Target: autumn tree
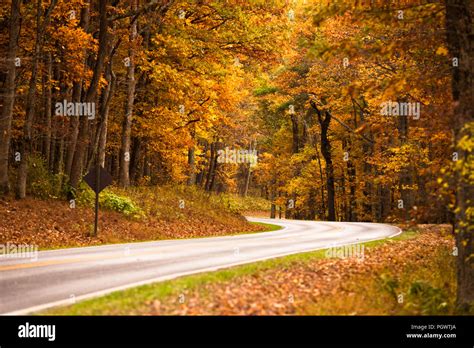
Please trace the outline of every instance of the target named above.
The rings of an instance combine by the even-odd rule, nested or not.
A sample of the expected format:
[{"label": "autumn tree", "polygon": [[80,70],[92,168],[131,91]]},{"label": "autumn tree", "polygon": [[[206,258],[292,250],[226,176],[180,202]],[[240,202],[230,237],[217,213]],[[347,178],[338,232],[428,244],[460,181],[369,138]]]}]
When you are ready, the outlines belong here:
[{"label": "autumn tree", "polygon": [[7,68],[7,73],[3,96],[2,111],[0,121],[0,193],[4,194],[9,192],[10,187],[8,174],[11,127],[15,96],[15,92],[16,62],[22,62],[17,60],[17,51],[20,28],[20,10],[21,0],[12,0],[11,7],[11,11],[9,27],[9,32],[8,49],[5,64]]},{"label": "autumn tree", "polygon": [[455,166],[455,180],[456,204],[455,208],[456,220],[455,224],[456,244],[459,254],[457,260],[457,300],[460,307],[467,308],[474,303],[474,216],[473,212],[474,184],[473,176],[474,170],[473,149],[474,127],[474,100],[473,96],[474,54],[472,39],[474,6],[470,1],[446,0],[446,26],[447,40],[453,62],[452,67],[452,84],[454,125],[454,139],[456,155],[459,156]]}]

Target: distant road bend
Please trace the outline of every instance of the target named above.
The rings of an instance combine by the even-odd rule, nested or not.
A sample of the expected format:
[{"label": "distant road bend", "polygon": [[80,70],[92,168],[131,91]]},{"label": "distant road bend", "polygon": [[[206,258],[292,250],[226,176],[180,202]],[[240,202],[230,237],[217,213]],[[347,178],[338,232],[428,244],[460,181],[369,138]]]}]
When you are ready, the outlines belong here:
[{"label": "distant road bend", "polygon": [[269,223],[283,226],[283,230],[231,236],[133,243],[44,251],[39,251],[37,261],[0,256],[0,314],[26,314],[55,306],[70,304],[80,300],[148,283],[170,279],[189,274],[204,272],[286,255],[392,237],[402,232],[398,227],[374,223],[326,222],[248,218],[251,221]]}]

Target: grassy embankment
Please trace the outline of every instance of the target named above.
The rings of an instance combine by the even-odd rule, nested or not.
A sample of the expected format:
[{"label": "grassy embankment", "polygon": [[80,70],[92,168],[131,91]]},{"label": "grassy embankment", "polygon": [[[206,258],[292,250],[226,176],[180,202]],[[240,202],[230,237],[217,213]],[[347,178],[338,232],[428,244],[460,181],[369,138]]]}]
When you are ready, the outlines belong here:
[{"label": "grassy embankment", "polygon": [[18,201],[12,198],[0,200],[0,244],[10,243],[35,245],[42,249],[48,249],[106,244],[168,239],[216,236],[272,230],[275,227],[247,222],[242,215],[245,211],[263,211],[269,209],[269,201],[257,198],[244,198],[234,195],[217,195],[209,194],[201,190],[184,186],[174,187],[146,187],[132,188],[125,190],[112,187],[101,192],[98,236],[91,236],[94,218],[94,196],[91,190],[82,184],[74,204],[65,200],[64,196],[60,197],[50,193],[51,189],[42,189],[34,196]]}]

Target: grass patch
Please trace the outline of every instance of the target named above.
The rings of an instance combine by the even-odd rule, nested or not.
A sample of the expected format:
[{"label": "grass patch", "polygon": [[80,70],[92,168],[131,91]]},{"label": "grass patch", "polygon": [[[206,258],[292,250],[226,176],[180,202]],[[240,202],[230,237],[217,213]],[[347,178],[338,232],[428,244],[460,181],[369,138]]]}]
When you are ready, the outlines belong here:
[{"label": "grass patch", "polygon": [[[269,232],[278,230],[282,229],[282,226],[273,224],[258,222],[248,222],[254,225],[263,227],[266,230],[263,232]],[[256,232],[250,232],[253,233],[259,233],[263,231],[258,231]]]},{"label": "grass patch", "polygon": [[359,275],[345,279],[338,292],[340,296],[323,296],[315,303],[299,308],[299,314],[312,315],[417,315],[447,315],[466,314],[457,311],[455,301],[456,297],[455,288],[456,281],[455,274],[455,259],[448,248],[441,247],[432,254],[426,257],[423,262],[411,262],[401,269],[395,270],[388,266],[364,276]]},{"label": "grass patch", "polygon": [[132,187],[125,189],[115,187],[109,188],[110,192],[120,196],[128,197],[140,207],[148,216],[170,221],[180,221],[186,218],[186,214],[191,211],[194,215],[209,216],[218,219],[226,215],[239,215],[243,212],[251,210],[270,210],[270,202],[262,198],[249,196],[243,197],[239,195],[226,193],[218,194],[208,193],[197,187],[184,185],[178,186],[158,186]]},{"label": "grass patch", "polygon": [[[97,236],[92,235],[94,224],[94,193],[82,182],[73,202],[50,198],[46,200],[28,197],[24,200],[16,200],[12,199],[0,200],[0,242],[37,245],[40,250],[122,243],[141,242],[155,240],[182,239],[212,237],[258,232],[277,228],[256,224],[250,224],[238,211],[233,204],[224,204],[225,197],[208,193],[199,188],[183,186],[174,187],[164,186],[133,187],[128,189],[109,187],[100,194],[99,230]],[[236,196],[233,200],[241,199]],[[244,200],[251,201],[251,197]]]},{"label": "grass patch", "polygon": [[210,199],[213,204],[224,207],[229,211],[235,213],[241,214],[250,211],[256,211],[269,212],[271,208],[271,202],[261,197],[248,196],[244,197],[236,194],[223,193],[218,195],[211,195]]}]

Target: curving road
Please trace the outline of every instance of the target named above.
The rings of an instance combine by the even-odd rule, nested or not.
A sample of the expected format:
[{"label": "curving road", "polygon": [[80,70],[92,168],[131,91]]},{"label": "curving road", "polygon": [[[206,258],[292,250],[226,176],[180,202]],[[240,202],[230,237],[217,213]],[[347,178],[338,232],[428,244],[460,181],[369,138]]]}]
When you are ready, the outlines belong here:
[{"label": "curving road", "polygon": [[213,270],[290,254],[392,237],[401,233],[397,227],[373,223],[322,222],[293,220],[279,220],[256,218],[247,218],[251,221],[271,223],[283,226],[283,229],[277,231],[221,237],[134,243],[44,251],[39,252],[36,260],[23,259],[0,256],[0,314],[26,314],[54,306],[70,304],[80,300],[139,285],[178,277],[184,275]]}]

